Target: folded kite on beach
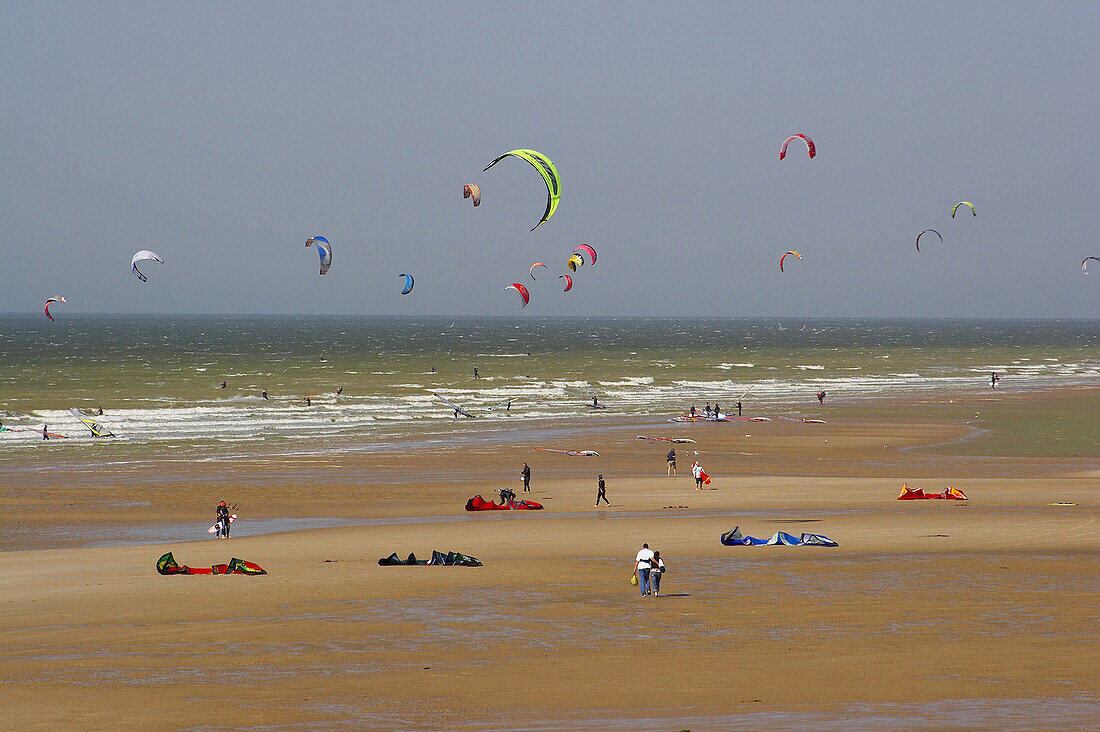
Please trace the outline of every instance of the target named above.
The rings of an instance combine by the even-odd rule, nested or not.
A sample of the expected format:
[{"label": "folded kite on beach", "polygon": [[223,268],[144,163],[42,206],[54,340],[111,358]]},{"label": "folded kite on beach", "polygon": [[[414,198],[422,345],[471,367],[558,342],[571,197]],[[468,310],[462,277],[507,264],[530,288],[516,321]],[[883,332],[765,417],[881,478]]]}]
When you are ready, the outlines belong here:
[{"label": "folded kite on beach", "polygon": [[465,505],[465,511],[506,510],[543,510],[543,505],[536,502],[523,500],[519,501],[509,499],[506,503],[498,504],[492,501],[486,501],[479,495],[470,498]]},{"label": "folded kite on beach", "polygon": [[175,560],[171,551],[161,556],[157,562],[157,572],[162,575],[205,575],[228,574],[262,575],[267,573],[257,564],[236,558],[232,558],[228,564],[218,564],[211,567],[190,567],[186,565],[180,566]]},{"label": "folded kite on beach", "polygon": [[921,488],[913,489],[909,488],[907,484],[903,484],[902,491],[896,500],[944,499],[942,500],[968,500],[966,495],[960,490],[947,486],[942,493],[925,493]]},{"label": "folded kite on beach", "polygon": [[797,546],[814,546],[835,547],[839,545],[824,535],[808,533],[802,533],[800,537],[796,537],[790,534],[779,531],[768,539],[764,539],[742,535],[737,526],[733,530],[720,536],[720,543],[727,546],[759,546],[774,545]]},{"label": "folded kite on beach", "polygon": [[437,551],[433,551],[431,559],[425,561],[417,560],[414,554],[410,553],[407,559],[402,560],[395,552],[388,557],[379,559],[377,564],[384,566],[459,566],[477,567],[483,566],[482,562],[475,557],[452,551],[445,553]]}]

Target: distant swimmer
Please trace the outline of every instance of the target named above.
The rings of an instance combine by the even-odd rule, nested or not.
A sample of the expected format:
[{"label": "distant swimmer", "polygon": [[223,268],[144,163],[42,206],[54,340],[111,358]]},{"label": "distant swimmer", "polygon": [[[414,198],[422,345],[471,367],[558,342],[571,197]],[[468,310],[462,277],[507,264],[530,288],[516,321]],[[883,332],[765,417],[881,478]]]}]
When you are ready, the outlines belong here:
[{"label": "distant swimmer", "polygon": [[473,370],[473,375],[475,379],[479,379],[480,378],[478,370],[478,367],[475,366]]},{"label": "distant swimmer", "polygon": [[48,425],[44,423],[42,430],[43,441],[44,440],[49,440],[48,429]]},{"label": "distant swimmer", "polygon": [[268,394],[266,390],[263,390],[261,395],[264,400],[268,400]]},{"label": "distant swimmer", "polygon": [[221,389],[226,389],[227,387],[227,385],[226,381],[223,381],[220,386]]},{"label": "distant swimmer", "polygon": [[821,391],[816,395],[820,403],[824,404],[823,403],[824,400],[826,396],[826,392],[825,391]]},{"label": "distant swimmer", "polygon": [[338,396],[342,394],[343,387],[341,386],[337,389],[336,394]]}]

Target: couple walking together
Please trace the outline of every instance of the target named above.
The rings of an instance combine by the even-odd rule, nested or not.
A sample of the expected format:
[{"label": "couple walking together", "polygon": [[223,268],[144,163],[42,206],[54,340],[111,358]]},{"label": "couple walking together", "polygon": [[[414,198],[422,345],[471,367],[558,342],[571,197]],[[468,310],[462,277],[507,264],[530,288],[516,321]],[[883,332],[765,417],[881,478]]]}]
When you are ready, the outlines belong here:
[{"label": "couple walking together", "polygon": [[637,553],[634,569],[634,574],[632,580],[636,578],[642,596],[659,596],[659,589],[662,576],[665,571],[665,564],[658,551],[655,552],[649,549],[648,544],[644,543],[642,549]]}]

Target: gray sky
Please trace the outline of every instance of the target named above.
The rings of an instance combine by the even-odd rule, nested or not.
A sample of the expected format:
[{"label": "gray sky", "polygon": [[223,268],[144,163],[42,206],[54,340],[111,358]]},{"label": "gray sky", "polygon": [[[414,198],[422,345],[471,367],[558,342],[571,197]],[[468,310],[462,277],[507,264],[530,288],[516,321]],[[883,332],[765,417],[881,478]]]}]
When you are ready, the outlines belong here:
[{"label": "gray sky", "polygon": [[[0,312],[35,312],[49,295],[66,294],[70,312],[518,315],[518,297],[503,287],[516,280],[531,286],[530,315],[1099,317],[1100,275],[1082,276],[1081,258],[1100,254],[1100,159],[1095,133],[1100,103],[1100,3],[435,3],[0,3],[0,154],[5,180],[0,197]],[[495,156],[517,147],[532,147],[554,159],[562,178],[562,201],[552,220],[531,233],[545,206],[545,188],[534,168],[514,158],[481,172]],[[600,261],[577,272],[572,293],[556,291],[570,249],[581,241],[595,246]],[[319,278],[316,252],[303,246],[309,234],[327,235],[335,250],[331,271]],[[158,251],[168,263],[148,266],[145,286],[129,270],[130,256],[143,247]],[[802,147],[778,161],[780,142],[797,131],[812,136],[819,154],[811,161]],[[479,182],[484,203],[476,210],[460,197],[463,183]],[[918,255],[913,238],[928,226],[941,231],[947,243],[924,239]],[[979,214],[950,220],[950,207],[965,198]],[[791,247],[804,255],[781,275],[777,257]],[[538,259],[555,271],[532,284],[526,270]],[[402,271],[418,279],[412,295],[400,297]]]}]

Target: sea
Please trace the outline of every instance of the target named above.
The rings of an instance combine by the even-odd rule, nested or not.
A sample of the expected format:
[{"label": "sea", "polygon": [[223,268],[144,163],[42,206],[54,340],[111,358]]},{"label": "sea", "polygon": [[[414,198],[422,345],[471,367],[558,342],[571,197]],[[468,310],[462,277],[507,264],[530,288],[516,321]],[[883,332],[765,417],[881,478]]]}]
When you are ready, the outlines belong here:
[{"label": "sea", "polygon": [[[40,316],[2,315],[0,329],[0,467],[33,469],[62,462],[88,465],[163,460],[216,460],[254,455],[306,455],[385,450],[412,440],[428,444],[506,435],[520,427],[547,428],[595,425],[614,418],[652,422],[717,402],[725,413],[742,400],[745,414],[812,419],[822,408],[814,395],[826,391],[827,404],[989,391],[991,373],[1001,376],[997,389],[1016,392],[1100,384],[1100,320],[1045,320],[1041,321],[568,318],[477,319],[372,317],[69,316],[50,322]],[[91,416],[116,437],[96,438],[70,411],[73,407]],[[474,417],[456,417],[453,403]],[[42,440],[43,425],[59,437]],[[589,408],[594,397],[607,409]]]}]

